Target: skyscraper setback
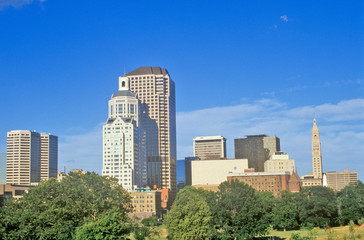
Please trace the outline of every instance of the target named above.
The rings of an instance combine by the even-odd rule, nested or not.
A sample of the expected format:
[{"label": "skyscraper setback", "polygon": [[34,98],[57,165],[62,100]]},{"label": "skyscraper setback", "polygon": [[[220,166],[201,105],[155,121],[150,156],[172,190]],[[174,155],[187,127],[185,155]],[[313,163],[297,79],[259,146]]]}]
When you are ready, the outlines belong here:
[{"label": "skyscraper setback", "polygon": [[168,72],[165,68],[155,67],[141,67],[125,75],[130,78],[130,88],[133,93],[136,93],[141,103],[141,110],[144,115],[142,120],[147,132],[147,145],[148,167],[148,185],[157,185],[158,187],[171,189],[173,194],[176,190],[176,120],[175,97],[175,84]]},{"label": "skyscraper setback", "polygon": [[119,90],[113,95],[109,101],[109,112],[107,121],[103,128],[103,166],[102,175],[118,178],[118,183],[131,192],[135,186],[140,187],[145,187],[147,183],[147,168],[145,144],[145,138],[146,134],[140,120],[140,104],[135,93],[131,93],[129,86],[130,81],[128,77],[119,77]]}]

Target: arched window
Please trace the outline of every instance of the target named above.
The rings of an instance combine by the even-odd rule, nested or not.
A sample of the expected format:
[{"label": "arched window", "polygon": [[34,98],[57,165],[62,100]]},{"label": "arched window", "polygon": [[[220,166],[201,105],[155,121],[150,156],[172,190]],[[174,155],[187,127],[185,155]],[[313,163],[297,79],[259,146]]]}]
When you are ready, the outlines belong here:
[{"label": "arched window", "polygon": [[125,81],[122,82],[122,87],[125,87]]}]

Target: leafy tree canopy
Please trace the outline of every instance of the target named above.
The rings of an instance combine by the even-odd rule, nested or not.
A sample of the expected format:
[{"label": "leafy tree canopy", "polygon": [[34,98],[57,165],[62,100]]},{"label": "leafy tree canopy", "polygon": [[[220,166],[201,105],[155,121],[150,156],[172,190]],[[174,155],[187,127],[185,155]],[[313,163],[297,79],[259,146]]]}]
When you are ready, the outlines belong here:
[{"label": "leafy tree canopy", "polygon": [[204,239],[208,236],[212,218],[212,214],[209,206],[206,201],[206,197],[203,195],[204,191],[188,186],[183,189],[179,191],[173,205],[171,210],[168,214],[165,221],[168,231],[168,237],[171,239]]},{"label": "leafy tree canopy", "polygon": [[[37,186],[31,189],[29,193],[25,193],[21,199],[17,201],[10,199],[6,202],[0,213],[0,239],[73,239],[76,228],[90,222],[94,221],[101,226],[103,222],[112,220],[105,218],[110,212],[115,212],[125,217],[130,208],[130,196],[122,187],[116,185],[116,179],[100,176],[95,173],[81,174],[83,173],[72,173],[61,181],[54,179],[43,181]],[[120,221],[127,224],[127,218],[119,217]]]},{"label": "leafy tree canopy", "polygon": [[319,227],[332,226],[337,224],[338,211],[335,192],[331,189],[326,187],[320,186],[313,186],[309,187],[304,187],[299,194],[298,202],[299,206],[299,214],[300,220],[303,224],[307,226],[311,225]]},{"label": "leafy tree canopy", "polygon": [[286,229],[292,230],[290,229],[295,229],[299,227],[299,215],[298,204],[297,199],[298,193],[293,193],[286,191],[282,191],[280,199],[278,199],[276,204],[273,209],[273,213],[272,222],[275,228],[287,230]]},{"label": "leafy tree canopy", "polygon": [[219,239],[252,239],[256,236],[266,234],[269,226],[269,219],[266,214],[266,206],[264,206],[265,201],[263,201],[264,196],[259,196],[251,186],[236,180],[229,182],[224,182],[220,184],[218,192],[216,194],[216,203],[212,205],[213,218],[215,227],[214,236]]},{"label": "leafy tree canopy", "polygon": [[343,189],[337,194],[339,211],[339,218],[340,224],[344,225],[348,224],[350,220],[358,223],[358,220],[364,217],[364,184],[360,181],[356,184],[347,186]]}]

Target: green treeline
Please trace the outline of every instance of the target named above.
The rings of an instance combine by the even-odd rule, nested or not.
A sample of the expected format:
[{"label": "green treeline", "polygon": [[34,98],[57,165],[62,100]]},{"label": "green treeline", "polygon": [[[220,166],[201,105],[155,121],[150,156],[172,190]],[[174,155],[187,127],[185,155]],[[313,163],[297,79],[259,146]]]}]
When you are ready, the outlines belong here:
[{"label": "green treeline", "polygon": [[[348,186],[340,192],[335,192],[328,188],[318,186],[305,188],[299,193],[282,192],[281,196],[276,198],[269,192],[259,192],[241,182],[222,182],[217,193],[191,187],[186,187],[178,193],[172,208],[164,220],[168,230],[168,239],[251,239],[257,236],[264,236],[272,227],[281,230],[297,229],[304,226],[311,227],[319,227],[345,225],[351,220],[357,223],[363,221],[364,215],[364,186],[362,182]],[[117,239],[140,239],[159,234],[155,228],[156,218],[146,219],[140,222],[127,216],[132,210],[130,195],[120,185],[116,185],[117,179],[103,177],[93,173],[84,174],[80,173],[72,173],[61,181],[53,179],[43,181],[18,200],[10,198],[5,200],[0,208],[0,240],[35,239],[104,239],[108,240]]]},{"label": "green treeline", "polygon": [[47,181],[43,181],[37,186],[33,188],[19,200],[10,199],[6,199],[0,209],[0,240],[35,239],[49,240],[62,239],[101,239],[105,240],[124,239],[128,239],[133,231],[134,239],[141,239],[153,233],[152,229],[141,224],[129,218],[128,213],[131,212],[131,201],[129,193],[119,185],[116,185],[117,180],[113,178],[108,178],[92,173],[83,174],[81,173],[72,173],[60,181],[55,179],[51,179]]},{"label": "green treeline", "polygon": [[334,192],[332,189],[320,186],[305,187],[298,193],[283,192],[277,199],[269,192],[262,192],[256,191],[248,185],[238,181],[230,182],[223,182],[216,193],[192,187],[186,187],[178,193],[177,197],[165,221],[170,239],[252,239],[257,236],[264,236],[271,227],[280,230],[290,230],[302,227],[320,227],[346,225],[351,220],[357,223],[364,218],[364,185],[360,180],[357,184],[348,186],[339,192]]}]

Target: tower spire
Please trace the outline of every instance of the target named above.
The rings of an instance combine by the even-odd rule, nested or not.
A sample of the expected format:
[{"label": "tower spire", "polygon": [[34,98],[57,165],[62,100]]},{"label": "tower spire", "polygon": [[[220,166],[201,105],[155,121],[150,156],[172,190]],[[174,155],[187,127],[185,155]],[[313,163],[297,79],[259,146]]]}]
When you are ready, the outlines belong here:
[{"label": "tower spire", "polygon": [[313,172],[314,178],[318,178],[322,179],[322,160],[321,151],[320,134],[317,125],[315,117],[313,121],[312,136],[312,160]]}]

